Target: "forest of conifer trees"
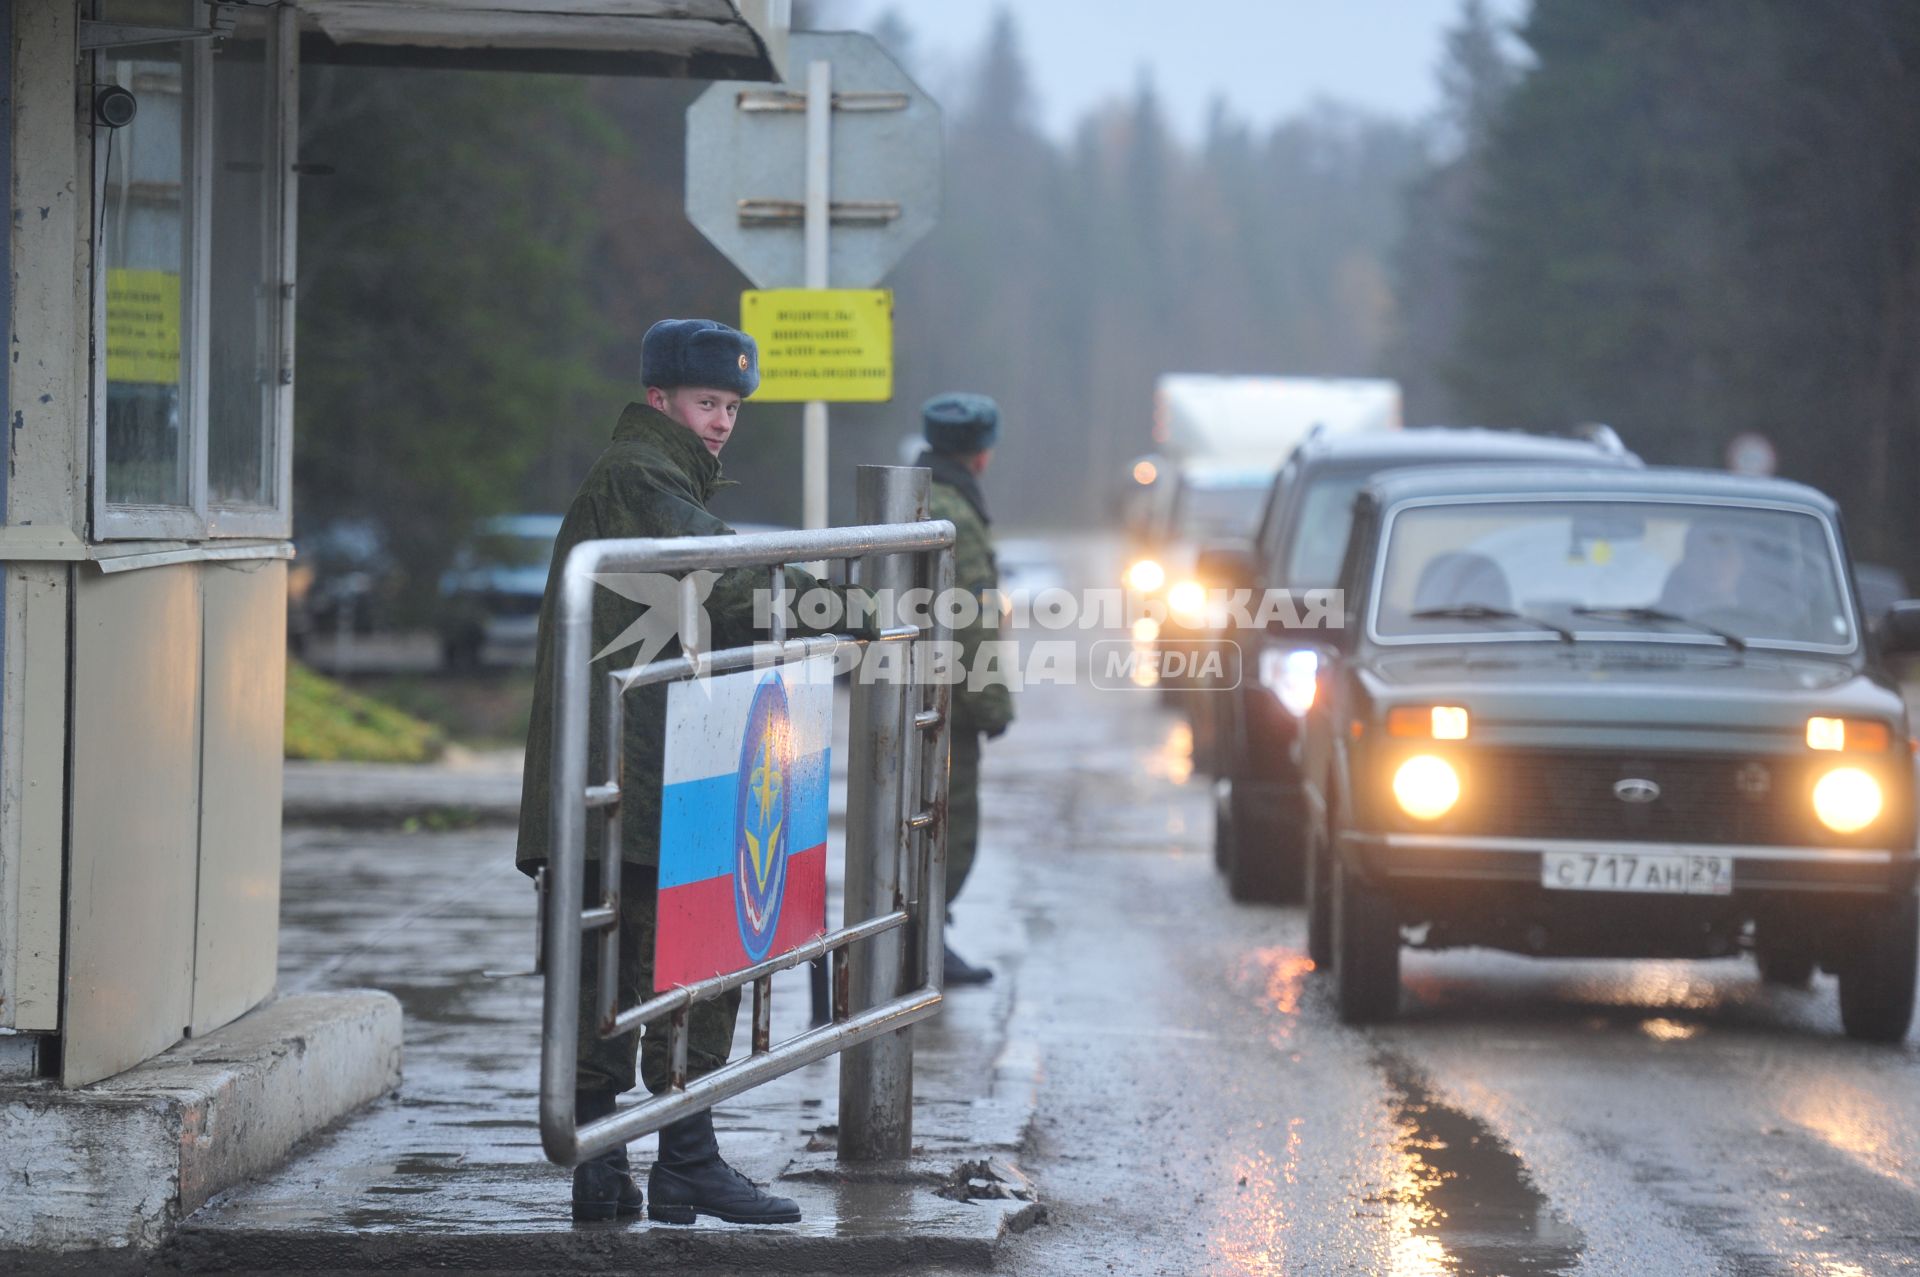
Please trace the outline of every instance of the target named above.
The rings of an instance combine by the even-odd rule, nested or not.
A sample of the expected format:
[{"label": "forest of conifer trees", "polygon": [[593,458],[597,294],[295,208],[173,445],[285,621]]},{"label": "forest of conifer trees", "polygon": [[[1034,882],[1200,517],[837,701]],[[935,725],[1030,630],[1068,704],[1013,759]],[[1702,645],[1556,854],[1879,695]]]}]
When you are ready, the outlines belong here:
[{"label": "forest of conifer trees", "polygon": [[[897,272],[897,400],[834,412],[834,518],[849,517],[853,465],[897,461],[926,394],[964,387],[999,397],[1008,422],[992,487],[1003,527],[1104,525],[1124,460],[1147,448],[1152,379],[1165,370],[1397,376],[1407,386],[1409,419],[1545,429],[1604,419],[1652,461],[1719,465],[1727,439],[1749,430],[1774,439],[1785,471],[1840,496],[1864,553],[1916,570],[1914,508],[1903,491],[1920,458],[1920,13],[1902,0],[1537,0],[1516,32],[1498,30],[1479,0],[1465,0],[1438,70],[1443,108],[1434,120],[1385,120],[1330,101],[1271,127],[1251,127],[1222,102],[1197,140],[1176,137],[1150,80],[1056,139],[1042,132],[1016,9],[1005,10],[956,83],[940,85],[949,167],[943,222]],[[301,525],[353,513],[388,519],[411,569],[431,574],[474,514],[562,506],[633,388],[640,335],[665,314],[735,315],[743,280],[684,220],[682,117],[699,84],[448,73],[319,68],[307,76],[303,160],[333,173],[304,183],[297,496]],[[797,411],[750,405],[727,471],[743,481],[722,512],[763,522],[797,522]],[[893,10],[874,29],[909,69],[919,71],[909,9]]]}]

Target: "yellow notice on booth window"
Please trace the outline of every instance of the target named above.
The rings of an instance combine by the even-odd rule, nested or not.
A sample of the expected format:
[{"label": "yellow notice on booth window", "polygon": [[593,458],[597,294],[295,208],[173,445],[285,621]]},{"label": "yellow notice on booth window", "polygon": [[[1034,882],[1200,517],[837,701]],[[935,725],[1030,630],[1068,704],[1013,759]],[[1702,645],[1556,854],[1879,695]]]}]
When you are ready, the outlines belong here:
[{"label": "yellow notice on booth window", "polygon": [[112,269],[107,272],[106,295],[107,378],[110,382],[177,384],[181,375],[181,285],[179,273],[149,270]]},{"label": "yellow notice on booth window", "polygon": [[892,291],[788,289],[743,292],[741,328],[758,344],[762,379],[755,400],[778,402],[885,402],[893,396]]}]

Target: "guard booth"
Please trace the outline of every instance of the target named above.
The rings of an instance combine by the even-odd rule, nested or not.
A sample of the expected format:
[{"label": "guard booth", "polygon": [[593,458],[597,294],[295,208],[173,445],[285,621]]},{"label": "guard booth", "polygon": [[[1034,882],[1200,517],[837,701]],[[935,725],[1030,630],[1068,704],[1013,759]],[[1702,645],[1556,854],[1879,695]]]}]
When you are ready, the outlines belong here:
[{"label": "guard booth", "polygon": [[14,198],[0,296],[9,356],[0,366],[8,451],[0,482],[0,1084],[86,1087],[236,1020],[273,994],[277,953],[287,560],[291,556],[298,89],[302,61],[776,80],[785,60],[788,0],[613,0],[565,7],[540,0],[312,0],[274,5],[193,0],[0,0],[0,153]]}]

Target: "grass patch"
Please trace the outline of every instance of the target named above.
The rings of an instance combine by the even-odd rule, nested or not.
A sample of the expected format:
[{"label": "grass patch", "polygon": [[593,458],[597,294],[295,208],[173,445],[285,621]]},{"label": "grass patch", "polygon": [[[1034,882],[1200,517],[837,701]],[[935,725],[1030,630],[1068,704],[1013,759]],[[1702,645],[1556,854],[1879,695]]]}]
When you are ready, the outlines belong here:
[{"label": "grass patch", "polygon": [[353,678],[351,687],[439,727],[449,741],[474,750],[519,749],[526,741],[534,688],[532,670],[523,668],[466,674],[404,675],[364,675]]},{"label": "grass patch", "polygon": [[445,748],[446,736],[440,728],[382,701],[351,690],[290,659],[287,666],[285,756],[295,760],[418,763],[436,759]]}]

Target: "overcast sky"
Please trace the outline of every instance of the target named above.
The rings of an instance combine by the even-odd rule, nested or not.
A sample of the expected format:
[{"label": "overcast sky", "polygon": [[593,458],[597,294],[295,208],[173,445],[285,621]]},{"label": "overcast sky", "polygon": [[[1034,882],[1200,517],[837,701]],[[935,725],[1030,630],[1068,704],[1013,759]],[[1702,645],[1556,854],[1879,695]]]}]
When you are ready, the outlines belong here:
[{"label": "overcast sky", "polygon": [[[1443,31],[1457,18],[1461,0],[1190,0],[1185,4],[1151,0],[840,0],[830,15],[842,24],[861,28],[890,7],[902,12],[916,33],[926,86],[937,93],[979,48],[996,10],[1013,9],[1039,93],[1045,128],[1061,137],[1093,106],[1131,95],[1143,70],[1150,73],[1175,128],[1188,138],[1197,137],[1212,99],[1223,96],[1235,115],[1256,125],[1269,124],[1320,98],[1335,99],[1408,120],[1426,115],[1437,104],[1436,71]],[[1528,0],[1489,0],[1489,8],[1500,19],[1512,22],[1525,12]]]}]

